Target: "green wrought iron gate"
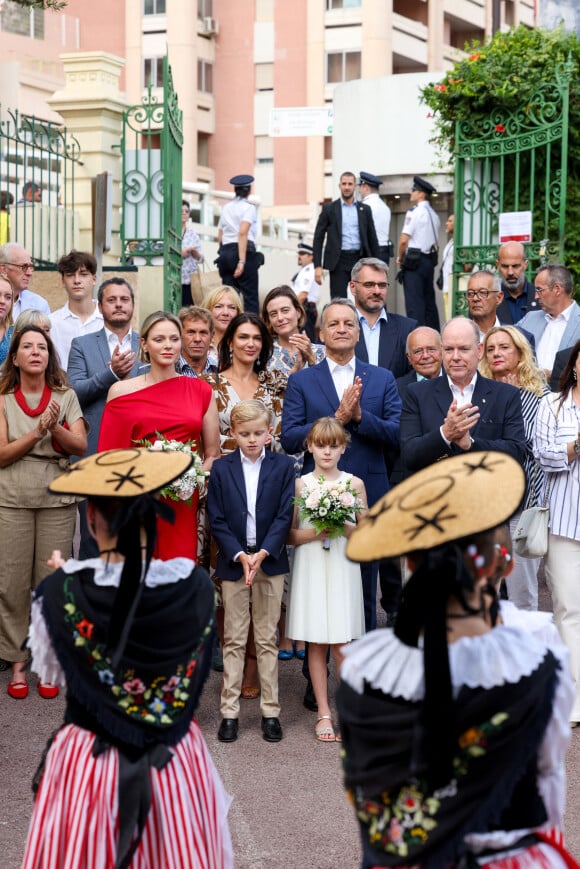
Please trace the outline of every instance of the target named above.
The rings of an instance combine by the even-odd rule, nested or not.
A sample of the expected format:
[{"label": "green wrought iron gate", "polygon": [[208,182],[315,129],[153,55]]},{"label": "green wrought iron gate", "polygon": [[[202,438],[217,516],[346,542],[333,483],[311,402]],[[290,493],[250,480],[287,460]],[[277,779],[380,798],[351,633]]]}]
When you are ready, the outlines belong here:
[{"label": "green wrought iron gate", "polygon": [[499,214],[507,212],[532,211],[532,239],[525,243],[530,277],[540,264],[549,260],[564,262],[569,90],[573,62],[569,61],[557,71],[556,81],[545,83],[528,103],[515,112],[504,116],[500,110],[493,112],[484,124],[466,118],[457,123],[455,146],[455,208],[453,298],[452,310],[456,313],[465,313],[467,306],[464,293],[458,291],[459,277],[475,267],[485,268],[496,263],[499,238]]},{"label": "green wrought iron gate", "polygon": [[181,304],[181,233],[182,153],[183,142],[182,117],[167,55],[163,59],[163,100],[161,104],[149,85],[141,103],[130,107],[124,113],[123,132],[121,142],[123,165],[123,184],[121,234],[124,264],[160,265],[164,266],[164,292],[163,305],[165,310],[177,311]]}]

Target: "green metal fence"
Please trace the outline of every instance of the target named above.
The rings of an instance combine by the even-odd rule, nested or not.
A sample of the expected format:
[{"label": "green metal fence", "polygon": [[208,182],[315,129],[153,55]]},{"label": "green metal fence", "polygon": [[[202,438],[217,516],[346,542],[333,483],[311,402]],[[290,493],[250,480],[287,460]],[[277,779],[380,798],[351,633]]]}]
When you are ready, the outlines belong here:
[{"label": "green metal fence", "polygon": [[524,242],[529,263],[530,277],[541,262],[549,260],[563,261],[565,241],[569,84],[573,66],[570,59],[557,73],[555,81],[545,83],[528,103],[515,112],[505,116],[499,111],[492,113],[484,124],[465,118],[456,125],[455,165],[454,293],[452,311],[465,314],[467,306],[464,294],[458,292],[458,278],[475,267],[483,268],[496,263],[499,240],[499,214],[507,212],[532,211],[532,236],[530,242]]},{"label": "green metal fence", "polygon": [[173,83],[170,65],[166,56],[163,61],[163,102],[159,102],[150,84],[141,103],[130,107],[125,111],[121,144],[123,168],[123,184],[121,234],[123,262],[127,263],[164,266],[164,309],[176,311],[181,305],[181,222],[182,148],[183,144],[182,117]]},{"label": "green metal fence", "polygon": [[13,241],[24,246],[38,265],[51,265],[77,244],[78,227],[75,222],[74,202],[75,166],[82,165],[80,147],[76,138],[68,133],[65,127],[0,106],[0,210],[2,214],[0,242]]}]

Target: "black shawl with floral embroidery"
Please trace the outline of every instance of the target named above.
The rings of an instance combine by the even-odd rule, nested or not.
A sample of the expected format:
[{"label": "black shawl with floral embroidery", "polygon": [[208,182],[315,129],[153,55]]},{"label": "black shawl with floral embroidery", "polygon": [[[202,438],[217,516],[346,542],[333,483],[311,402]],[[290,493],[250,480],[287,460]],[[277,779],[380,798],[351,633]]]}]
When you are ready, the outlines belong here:
[{"label": "black shawl with floral embroidery", "polygon": [[190,576],[173,583],[143,590],[121,662],[115,672],[106,643],[109,623],[117,588],[95,586],[91,567],[70,575],[58,570],[43,582],[36,593],[41,597],[43,613],[54,649],[67,678],[67,721],[88,729],[107,740],[137,754],[157,743],[174,744],[185,734],[193,716],[210,665],[214,612],[214,590],[208,574],[197,566]]},{"label": "black shawl with floral embroidery", "polygon": [[490,689],[462,687],[455,704],[458,728],[452,778],[444,787],[431,788],[426,780],[425,739],[422,722],[422,703],[395,698],[367,686],[361,695],[342,681],[337,696],[344,750],[343,760],[346,791],[355,808],[362,835],[366,866],[420,865],[426,869],[440,869],[456,863],[464,851],[463,838],[468,834],[488,831],[533,828],[546,821],[546,813],[536,785],[536,755],[550,717],[559,664],[549,651],[536,671],[514,684],[506,684]]}]

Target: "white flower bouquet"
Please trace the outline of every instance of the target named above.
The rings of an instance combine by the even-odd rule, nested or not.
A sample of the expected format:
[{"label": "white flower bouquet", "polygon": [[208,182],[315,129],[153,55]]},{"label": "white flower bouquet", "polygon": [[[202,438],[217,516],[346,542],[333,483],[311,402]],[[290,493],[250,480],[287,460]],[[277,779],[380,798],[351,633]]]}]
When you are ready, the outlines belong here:
[{"label": "white flower bouquet", "polygon": [[328,481],[321,474],[313,486],[304,486],[300,496],[294,499],[294,503],[298,505],[301,518],[310,522],[318,533],[327,532],[328,537],[323,540],[323,549],[330,549],[329,538],[336,538],[342,536],[346,522],[356,522],[356,516],[361,510],[363,505],[357,491],[352,488],[350,477],[344,480]]},{"label": "white flower bouquet", "polygon": [[206,482],[210,472],[202,469],[202,459],[196,449],[196,444],[193,440],[184,442],[168,439],[159,432],[156,432],[156,440],[152,442],[146,439],[135,441],[140,446],[144,446],[153,451],[174,451],[183,452],[193,457],[192,464],[184,474],[176,480],[161,489],[161,494],[168,499],[175,501],[183,501],[191,504],[193,494],[197,488],[201,495],[205,493]]}]

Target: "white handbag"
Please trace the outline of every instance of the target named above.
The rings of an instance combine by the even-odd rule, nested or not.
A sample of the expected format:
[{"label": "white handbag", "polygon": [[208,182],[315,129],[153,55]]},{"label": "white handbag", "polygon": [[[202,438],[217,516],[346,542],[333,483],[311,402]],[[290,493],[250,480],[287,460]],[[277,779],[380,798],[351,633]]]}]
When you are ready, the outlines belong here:
[{"label": "white handbag", "polygon": [[548,548],[549,510],[548,506],[544,505],[529,508],[522,511],[513,539],[514,552],[518,555],[525,558],[536,558],[544,556],[547,552]]}]

